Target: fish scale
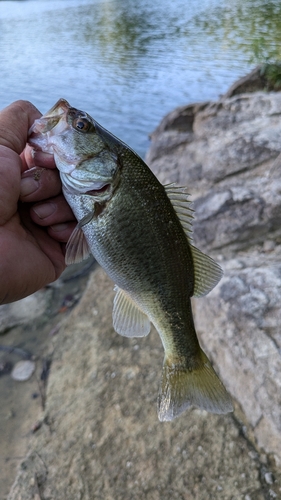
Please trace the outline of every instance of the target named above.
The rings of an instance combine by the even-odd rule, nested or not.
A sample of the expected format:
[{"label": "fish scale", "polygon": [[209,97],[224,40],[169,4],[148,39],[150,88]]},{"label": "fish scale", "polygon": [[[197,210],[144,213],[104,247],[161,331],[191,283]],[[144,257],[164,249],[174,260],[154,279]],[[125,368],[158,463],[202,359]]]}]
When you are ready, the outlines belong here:
[{"label": "fish scale", "polygon": [[192,295],[201,296],[209,292],[220,279],[222,272],[218,264],[193,246],[191,240],[191,222],[193,217],[188,198],[184,189],[173,186],[162,186],[143,160],[126,145],[108,132],[86,113],[72,107],[62,98],[51,110],[33,124],[31,129],[29,141],[32,146],[53,153],[61,176],[64,195],[79,222],[67,245],[66,258],[67,263],[78,262],[91,253],[116,284],[113,308],[113,326],[118,333],[128,337],[148,335],[151,322],[160,335],[165,353],[158,403],[158,416],[160,421],[171,420],[193,405],[215,413],[226,413],[232,410],[230,397],[199,344],[194,325],[190,300]]}]

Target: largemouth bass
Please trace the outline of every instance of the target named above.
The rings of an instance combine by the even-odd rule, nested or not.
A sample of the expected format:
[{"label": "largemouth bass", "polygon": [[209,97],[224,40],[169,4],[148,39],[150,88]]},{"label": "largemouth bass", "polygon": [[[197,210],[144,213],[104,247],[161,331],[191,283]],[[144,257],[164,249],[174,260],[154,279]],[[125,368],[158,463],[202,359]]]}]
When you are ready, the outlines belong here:
[{"label": "largemouth bass", "polygon": [[192,212],[189,199],[184,189],[173,185],[163,186],[142,159],[124,143],[112,135],[86,113],[70,106],[64,99],[60,99],[52,109],[34,123],[30,130],[29,143],[34,147],[53,154],[61,177],[64,195],[79,222],[68,242],[66,252],[66,264],[82,261],[91,252],[116,285],[113,307],[113,327],[119,334],[129,337],[141,337],[149,334],[151,322],[159,333],[165,352],[160,390],[158,398],[158,416],[160,421],[170,421],[189,407],[194,406],[216,413],[226,413],[232,410],[231,399],[199,344],[194,325],[190,298],[206,295],[222,277],[222,269],[212,259],[193,246],[191,236]]}]

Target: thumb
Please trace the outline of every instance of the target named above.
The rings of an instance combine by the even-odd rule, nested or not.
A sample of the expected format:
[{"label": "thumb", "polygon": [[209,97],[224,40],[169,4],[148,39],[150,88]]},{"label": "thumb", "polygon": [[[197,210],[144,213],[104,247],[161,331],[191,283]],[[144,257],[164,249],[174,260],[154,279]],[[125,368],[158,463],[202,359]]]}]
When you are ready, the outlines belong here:
[{"label": "thumb", "polygon": [[4,109],[0,113],[0,225],[4,224],[17,212],[17,205],[20,193],[20,181],[22,164],[19,155],[25,147],[27,138],[28,131],[34,120],[40,116],[40,112],[28,101],[16,101]]},{"label": "thumb", "polygon": [[21,161],[19,156],[13,151],[4,146],[0,146],[0,225],[4,224],[16,213],[20,192],[21,170]]},{"label": "thumb", "polygon": [[22,152],[26,144],[28,131],[34,120],[41,116],[41,114],[34,105],[27,101],[19,100],[4,108],[0,113],[0,144],[9,148],[19,154]]}]

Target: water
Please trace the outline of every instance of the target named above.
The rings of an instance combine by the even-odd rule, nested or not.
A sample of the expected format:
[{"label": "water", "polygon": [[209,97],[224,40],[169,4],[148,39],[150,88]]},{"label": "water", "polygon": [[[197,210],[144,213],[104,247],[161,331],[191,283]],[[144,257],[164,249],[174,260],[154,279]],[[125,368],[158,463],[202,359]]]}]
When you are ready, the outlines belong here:
[{"label": "water", "polygon": [[41,0],[35,1],[0,1],[0,108],[17,99],[29,99],[44,113],[61,97],[66,98],[72,105],[88,112],[99,122],[127,143],[143,156],[149,145],[148,134],[154,129],[165,114],[177,106],[196,101],[213,100],[226,91],[233,81],[254,67],[259,58],[275,57],[280,52],[281,32],[280,20],[281,8],[279,1],[235,0],[147,0]]}]

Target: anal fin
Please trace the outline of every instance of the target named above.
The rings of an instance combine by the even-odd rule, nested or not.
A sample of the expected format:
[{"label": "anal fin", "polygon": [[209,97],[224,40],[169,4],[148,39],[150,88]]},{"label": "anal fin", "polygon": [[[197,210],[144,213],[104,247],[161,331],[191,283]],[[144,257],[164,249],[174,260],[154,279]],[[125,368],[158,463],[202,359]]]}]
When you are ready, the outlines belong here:
[{"label": "anal fin", "polygon": [[117,286],[115,286],[116,295],[115,295],[113,307],[113,326],[116,332],[127,337],[142,337],[147,335],[150,331],[150,322],[147,316],[144,314],[130,297],[130,296]]}]

